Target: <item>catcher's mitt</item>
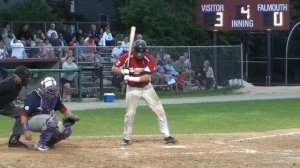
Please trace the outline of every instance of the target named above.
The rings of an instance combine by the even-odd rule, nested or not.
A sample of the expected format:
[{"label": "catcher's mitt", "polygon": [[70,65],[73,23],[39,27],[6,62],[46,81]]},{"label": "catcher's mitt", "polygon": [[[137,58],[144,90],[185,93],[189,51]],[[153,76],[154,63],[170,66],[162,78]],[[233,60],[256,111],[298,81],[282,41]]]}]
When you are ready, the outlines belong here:
[{"label": "catcher's mitt", "polygon": [[80,117],[74,114],[71,113],[67,115],[63,120],[63,125],[66,126],[71,126],[75,124],[75,122],[79,121],[80,118],[78,118]]}]

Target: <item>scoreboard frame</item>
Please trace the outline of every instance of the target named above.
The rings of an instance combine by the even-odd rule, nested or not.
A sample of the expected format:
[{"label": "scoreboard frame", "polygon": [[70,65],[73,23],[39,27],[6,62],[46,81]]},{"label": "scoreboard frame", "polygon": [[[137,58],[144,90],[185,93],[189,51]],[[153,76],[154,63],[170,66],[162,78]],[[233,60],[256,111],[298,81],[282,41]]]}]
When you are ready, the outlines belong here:
[{"label": "scoreboard frame", "polygon": [[196,10],[197,16],[196,21],[197,25],[206,26],[208,30],[213,31],[242,31],[279,30],[289,30],[290,24],[290,13],[289,15],[290,4],[289,0],[198,0]]}]

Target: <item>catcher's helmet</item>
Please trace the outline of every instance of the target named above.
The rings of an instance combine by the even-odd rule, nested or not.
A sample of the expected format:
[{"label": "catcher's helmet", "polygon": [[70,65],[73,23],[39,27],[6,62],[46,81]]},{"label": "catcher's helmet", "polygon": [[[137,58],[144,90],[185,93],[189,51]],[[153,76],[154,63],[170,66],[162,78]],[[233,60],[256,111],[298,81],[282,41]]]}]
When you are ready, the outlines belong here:
[{"label": "catcher's helmet", "polygon": [[23,66],[19,66],[15,69],[14,74],[18,75],[21,79],[22,80],[21,84],[24,86],[27,86],[27,84],[31,78],[32,76],[32,72],[27,67]]},{"label": "catcher's helmet", "polygon": [[136,58],[141,59],[143,59],[147,49],[146,42],[143,40],[137,40],[135,41],[134,50],[135,54],[134,54]]},{"label": "catcher's helmet", "polygon": [[57,84],[54,78],[52,77],[46,77],[41,83],[42,87],[41,89],[44,95],[49,98],[53,98],[59,95],[57,94],[59,93]]}]

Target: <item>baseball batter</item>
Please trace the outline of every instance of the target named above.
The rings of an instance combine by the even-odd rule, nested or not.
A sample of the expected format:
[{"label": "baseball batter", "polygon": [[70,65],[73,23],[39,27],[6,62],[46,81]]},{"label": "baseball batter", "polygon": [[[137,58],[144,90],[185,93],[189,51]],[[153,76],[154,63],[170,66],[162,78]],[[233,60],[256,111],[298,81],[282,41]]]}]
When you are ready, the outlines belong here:
[{"label": "baseball batter", "polygon": [[124,134],[123,145],[126,146],[130,144],[133,123],[139,99],[142,98],[146,101],[147,104],[157,116],[159,123],[160,130],[164,137],[164,141],[167,143],[174,143],[177,141],[170,135],[167,120],[164,109],[153,87],[150,82],[151,78],[151,73],[155,71],[156,65],[156,61],[154,57],[150,54],[145,52],[147,49],[146,42],[142,40],[138,40],[134,43],[132,55],[128,59],[128,52],[120,56],[118,61],[114,65],[112,69],[113,73],[118,74],[124,74],[124,81],[127,82],[126,97],[126,107],[127,105],[126,113],[124,121]]}]

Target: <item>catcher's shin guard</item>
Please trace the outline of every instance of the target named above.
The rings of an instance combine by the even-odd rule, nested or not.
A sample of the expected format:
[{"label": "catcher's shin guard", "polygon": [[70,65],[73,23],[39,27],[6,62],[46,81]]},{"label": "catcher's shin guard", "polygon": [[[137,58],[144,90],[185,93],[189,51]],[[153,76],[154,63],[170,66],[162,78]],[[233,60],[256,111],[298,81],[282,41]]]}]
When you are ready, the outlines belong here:
[{"label": "catcher's shin guard", "polygon": [[47,146],[50,146],[48,147],[53,148],[55,144],[62,140],[63,140],[69,137],[72,133],[72,128],[70,127],[65,127],[62,133],[61,132],[60,134],[58,130],[55,130],[53,135],[52,135],[50,139],[47,143]]}]

